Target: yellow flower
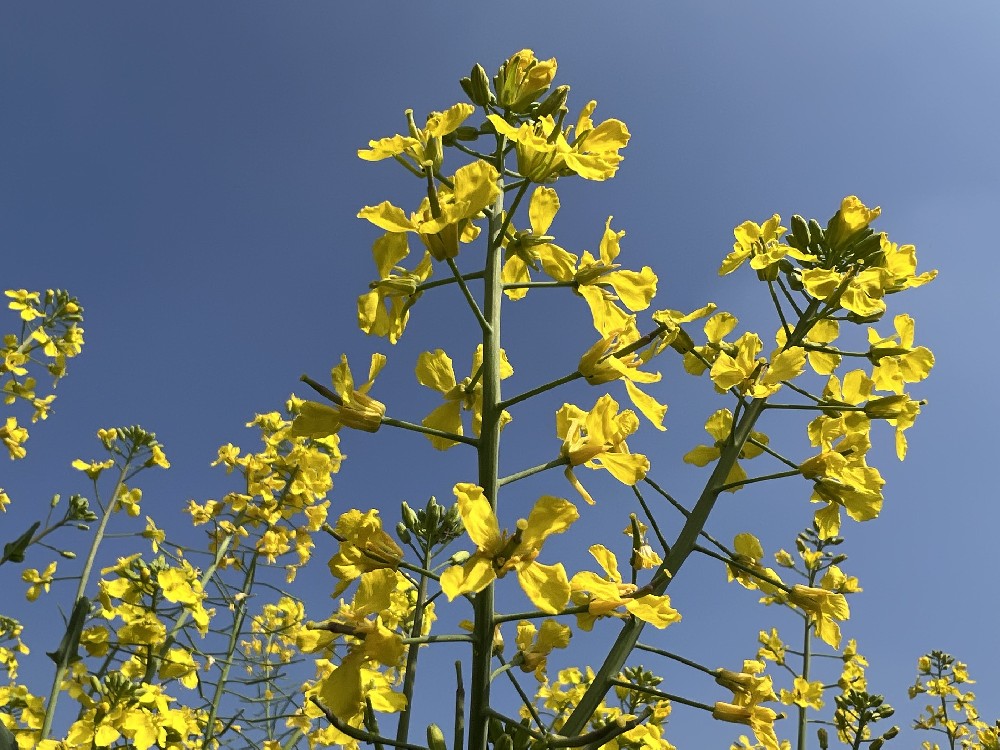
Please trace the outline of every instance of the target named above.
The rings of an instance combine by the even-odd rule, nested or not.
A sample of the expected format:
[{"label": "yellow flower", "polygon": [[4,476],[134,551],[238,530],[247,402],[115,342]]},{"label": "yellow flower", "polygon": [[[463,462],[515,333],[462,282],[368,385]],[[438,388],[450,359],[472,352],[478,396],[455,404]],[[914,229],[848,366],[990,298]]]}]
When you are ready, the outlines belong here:
[{"label": "yellow flower", "polygon": [[776,712],[766,707],[757,705],[746,707],[724,702],[717,702],[714,707],[712,717],[718,720],[750,726],[756,738],[768,750],[781,750],[773,725],[778,716]]},{"label": "yellow flower", "polygon": [[859,458],[854,458],[849,448],[842,453],[837,450],[827,450],[803,462],[799,467],[805,478],[815,480],[812,502],[827,504],[815,513],[815,520],[819,527],[821,538],[828,538],[836,535],[839,531],[841,521],[839,508],[843,506],[854,521],[867,521],[879,516],[883,501],[881,489],[885,482],[876,468],[865,466],[863,454]]},{"label": "yellow flower", "polygon": [[563,442],[561,453],[570,463],[565,473],[567,478],[584,499],[592,505],[594,501],[573,474],[572,468],[582,464],[593,469],[607,469],[616,479],[631,487],[644,477],[649,468],[649,461],[643,454],[631,454],[624,440],[638,429],[638,419],[632,410],[618,411],[618,403],[607,393],[599,399],[588,413],[571,404],[565,404],[556,413],[556,434]]},{"label": "yellow flower", "polygon": [[824,705],[823,696],[823,683],[819,681],[812,682],[796,676],[793,683],[793,690],[781,689],[780,701],[787,705],[794,705],[804,708],[822,709]]},{"label": "yellow flower", "polygon": [[576,507],[566,499],[543,495],[535,504],[527,519],[518,520],[514,534],[500,530],[498,520],[485,496],[482,488],[470,483],[458,483],[454,489],[463,523],[470,538],[477,546],[477,550],[463,565],[450,567],[441,576],[440,585],[450,601],[460,594],[479,592],[495,580],[515,570],[522,589],[537,607],[546,612],[555,613],[564,607],[570,596],[570,587],[562,564],[544,565],[535,561],[545,541],[551,534],[564,532],[579,516]]},{"label": "yellow flower", "polygon": [[52,581],[57,568],[57,562],[53,561],[48,565],[44,571],[40,573],[37,569],[31,568],[27,569],[22,572],[22,580],[27,583],[31,584],[26,593],[26,598],[30,601],[35,601],[43,591],[49,592]]},{"label": "yellow flower", "polygon": [[614,354],[626,344],[623,340],[624,330],[618,330],[606,335],[587,351],[579,361],[578,370],[591,385],[597,385],[620,379],[624,382],[626,391],[634,405],[659,430],[665,430],[662,424],[667,408],[637,387],[635,383],[649,383],[660,382],[661,374],[641,371],[639,367],[647,362],[647,357],[636,352],[620,357]]},{"label": "yellow flower", "polygon": [[[481,369],[483,362],[483,348],[481,343],[474,352],[470,376],[457,383],[452,361],[442,349],[422,353],[417,357],[416,376],[419,383],[441,393],[445,401],[421,421],[424,426],[459,435],[464,435],[461,414],[462,409],[472,413],[472,431],[477,437],[480,433],[482,420],[482,380],[477,376],[474,384],[472,379]],[[506,357],[505,351],[500,349],[499,377],[504,380],[513,374],[513,369]],[[432,445],[439,450],[445,450],[455,445],[455,441],[440,437],[427,435]],[[501,427],[507,424],[511,419],[509,412],[503,411],[500,417]]]},{"label": "yellow flower", "polygon": [[572,633],[569,627],[551,619],[546,619],[538,630],[531,621],[523,620],[518,623],[515,641],[519,650],[513,661],[524,672],[532,672],[540,682],[544,682],[548,654],[556,648],[566,648],[569,644]]},{"label": "yellow flower", "polygon": [[18,290],[9,290],[5,291],[5,295],[13,300],[8,304],[9,309],[19,312],[20,316],[23,321],[29,322],[39,317],[42,317],[42,313],[36,309],[35,305],[40,304],[40,293],[36,292],[29,292],[23,288]]},{"label": "yellow flower", "polygon": [[77,459],[72,462],[71,466],[76,469],[82,471],[92,480],[96,480],[103,471],[114,466],[114,461],[112,458],[102,462],[95,461],[87,462]]},{"label": "yellow flower", "polygon": [[[716,440],[712,445],[699,445],[683,456],[683,462],[702,467],[720,458],[722,449],[731,437],[733,422],[733,414],[727,409],[720,409],[711,415],[705,425],[705,431]],[[726,484],[734,484],[726,491],[733,492],[743,488],[737,483],[747,479],[747,474],[737,461],[733,465],[725,481]],[[762,454],[764,449],[747,440],[740,452],[739,459],[752,459]],[[768,435],[753,430],[750,437],[759,444],[767,445],[769,441]]]},{"label": "yellow flower", "polygon": [[[539,265],[546,274],[557,280],[566,281],[572,279],[578,258],[576,256],[551,243],[552,238],[547,233],[560,206],[558,195],[554,189],[539,186],[533,193],[529,206],[530,230],[514,231],[512,239],[504,238],[504,262],[502,270],[502,279],[505,285],[531,282],[529,269],[539,270]],[[527,288],[505,289],[505,294],[512,300],[522,299],[528,292]]]},{"label": "yellow flower", "polygon": [[751,268],[765,273],[768,278],[775,278],[777,273],[777,263],[787,255],[802,261],[814,261],[815,257],[781,243],[780,237],[788,228],[779,225],[781,220],[779,214],[774,214],[771,218],[765,221],[763,225],[759,225],[752,221],[746,221],[734,229],[735,241],[732,251],[724,260],[718,272],[720,276],[727,275],[736,270],[749,258]]},{"label": "yellow flower", "polygon": [[802,609],[813,626],[818,637],[833,648],[839,648],[841,637],[840,628],[836,621],[849,620],[850,612],[847,601],[843,594],[831,592],[824,589],[809,587],[797,583],[787,595],[788,602]]},{"label": "yellow flower", "polygon": [[378,429],[385,412],[385,405],[367,395],[376,377],[386,363],[386,357],[381,354],[372,354],[368,380],[356,390],[346,355],[341,355],[341,363],[332,369],[331,374],[334,388],[341,402],[332,406],[310,401],[302,402],[299,413],[293,421],[291,435],[297,437],[324,438],[336,433],[343,426],[375,433]]},{"label": "yellow flower", "polygon": [[723,391],[735,388],[743,395],[759,398],[765,398],[777,392],[784,381],[793,379],[802,373],[805,363],[805,350],[801,347],[793,347],[782,350],[776,350],[769,360],[756,358],[762,347],[762,342],[756,334],[747,332],[735,342],[736,352],[734,357],[725,351],[720,352],[711,369],[711,378],[718,388]]},{"label": "yellow flower", "polygon": [[896,394],[903,394],[906,383],[920,382],[928,376],[935,362],[932,352],[924,346],[914,347],[914,321],[909,315],[901,314],[894,317],[895,334],[887,337],[881,337],[874,328],[868,328],[869,358],[874,364],[872,379],[879,390],[889,391]]},{"label": "yellow flower", "polygon": [[13,417],[7,417],[4,425],[0,426],[0,440],[6,445],[11,459],[16,460],[22,458],[26,455],[26,450],[22,445],[28,438],[28,430],[18,425],[17,418]]},{"label": "yellow flower", "polygon": [[358,325],[366,334],[387,337],[392,345],[397,342],[405,329],[409,316],[409,310],[422,294],[416,288],[433,274],[430,252],[425,250],[423,258],[413,270],[409,271],[397,264],[410,253],[405,233],[388,232],[374,242],[372,252],[379,275],[379,280],[370,284],[371,290],[358,298]]},{"label": "yellow flower", "polygon": [[407,218],[403,210],[386,201],[376,206],[366,206],[358,214],[358,218],[364,218],[388,232],[413,232],[417,234],[435,260],[441,261],[458,256],[460,242],[471,242],[479,234],[479,228],[471,223],[500,195],[499,174],[493,166],[480,160],[459,168],[450,180],[454,187],[440,186],[434,194],[434,201],[425,197],[418,210]]},{"label": "yellow flower", "polygon": [[570,581],[575,605],[588,604],[588,611],[577,615],[578,627],[590,632],[596,619],[603,616],[624,616],[614,611],[622,607],[632,615],[661,629],[679,621],[682,617],[671,605],[669,596],[648,594],[637,596],[640,590],[636,585],[624,583],[618,568],[616,556],[603,545],[595,544],[588,549],[605,573],[605,577],[586,571],[577,572]]},{"label": "yellow flower", "polygon": [[543,61],[537,59],[531,49],[523,49],[510,57],[501,65],[495,78],[498,102],[501,107],[516,113],[524,113],[534,101],[548,89],[556,74],[557,62],[555,58]]},{"label": "yellow flower", "polygon": [[750,707],[762,702],[778,700],[773,689],[772,677],[759,675],[765,668],[765,662],[757,660],[744,660],[742,672],[735,672],[721,668],[716,671],[716,682],[734,693],[733,703],[736,705]]},{"label": "yellow flower", "polygon": [[341,515],[334,529],[335,534],[341,541],[339,550],[329,561],[330,572],[341,581],[333,592],[336,597],[348,584],[365,572],[385,568],[395,568],[403,556],[402,550],[382,528],[377,510],[371,510],[366,513],[353,509]]},{"label": "yellow flower", "polygon": [[409,157],[417,168],[429,167],[433,171],[440,168],[443,158],[442,137],[455,131],[476,109],[468,103],[457,103],[444,112],[432,112],[427,116],[425,128],[421,129],[417,128],[413,119],[413,111],[409,109],[405,111],[409,127],[409,136],[394,135],[392,137],[369,141],[370,150],[358,150],[358,157],[367,161],[377,161],[392,157],[403,156]]},{"label": "yellow flower", "polygon": [[563,175],[576,174],[586,179],[601,181],[614,177],[622,158],[619,152],[629,142],[630,134],[624,123],[613,118],[595,126],[590,116],[596,108],[596,101],[591,100],[581,111],[576,124],[562,131],[553,117],[548,115],[515,127],[498,115],[492,114],[487,117],[497,132],[511,140],[515,145],[519,173],[533,182],[544,183]]},{"label": "yellow flower", "polygon": [[[775,594],[779,591],[772,581],[782,582],[780,576],[772,568],[765,568],[759,563],[765,556],[763,548],[759,540],[753,535],[749,533],[740,533],[735,536],[734,541],[735,562],[739,563],[742,567],[727,565],[727,573],[728,581],[738,580],[741,585],[750,590],[758,589],[767,594]],[[747,568],[760,576],[742,569]]]}]

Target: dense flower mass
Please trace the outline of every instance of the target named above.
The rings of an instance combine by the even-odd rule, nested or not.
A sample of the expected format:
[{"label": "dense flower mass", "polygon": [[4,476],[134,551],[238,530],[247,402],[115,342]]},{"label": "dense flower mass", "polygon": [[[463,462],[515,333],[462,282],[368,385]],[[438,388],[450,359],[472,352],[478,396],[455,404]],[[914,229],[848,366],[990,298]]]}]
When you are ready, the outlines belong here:
[{"label": "dense flower mass", "polygon": [[[752,273],[771,318],[756,332],[711,302],[689,312],[652,306],[661,281],[649,266],[622,261],[623,231],[604,210],[596,214],[597,250],[575,247],[562,208],[564,178],[601,182],[617,176],[631,132],[618,118],[594,122],[594,100],[570,116],[569,86],[554,84],[558,65],[524,48],[502,63],[492,79],[478,63],[460,83],[468,99],[420,118],[405,110],[406,132],[367,141],[358,158],[404,169],[414,192],[363,207],[357,215],[379,230],[370,249],[377,276],[356,300],[360,331],[396,344],[411,327],[411,312],[433,294],[457,307],[431,317],[431,343],[396,350],[415,359],[416,395],[393,394],[393,414],[372,394],[393,384],[384,354],[372,354],[364,383],[341,355],[327,386],[303,376],[322,401],[290,396],[283,410],[258,413],[248,425],[260,435],[256,450],[225,443],[214,460],[231,484],[213,499],[189,500],[185,509],[204,544],[177,543],[157,487],[144,485],[142,471],[172,466],[156,436],[136,426],[98,431],[101,452],[71,463],[93,499],[54,496],[48,517],[7,535],[0,564],[18,566],[13,588],[37,611],[55,612],[53,601],[68,592],[50,699],[18,682],[30,652],[22,623],[0,615],[0,748],[52,750],[367,747],[488,750],[586,747],[613,750],[669,750],[673,707],[739,726],[735,750],[788,750],[816,727],[824,749],[833,732],[845,746],[879,748],[900,730],[875,725],[893,714],[882,696],[868,692],[867,660],[844,629],[861,586],[840,550],[843,513],[856,522],[875,520],[892,497],[874,459],[885,422],[901,461],[925,402],[910,392],[930,375],[935,356],[915,339],[915,320],[903,312],[883,321],[893,295],[931,282],[936,272],[917,273],[916,252],[872,227],[882,212],[849,195],[826,224],[796,215],[739,223],[719,275]],[[0,440],[13,460],[26,457],[27,424],[48,418],[53,397],[36,386],[40,368],[58,381],[83,344],[80,305],[64,291],[6,291],[14,332],[2,338]],[[639,637],[647,625],[664,630],[719,593],[712,580],[695,589],[674,586],[694,555],[772,611],[781,626],[759,631],[757,654],[737,668],[711,668]],[[996,748],[999,729],[979,719],[965,664],[936,651],[921,659],[911,694],[933,699],[915,726],[944,733],[953,748]],[[675,369],[692,374],[710,400],[703,441],[648,442],[665,431],[665,369],[674,356]],[[540,314],[575,316],[583,337],[565,321],[565,342],[532,339],[544,326],[506,324],[503,306],[552,293],[563,301]],[[416,442],[380,454],[379,470],[333,492],[346,453],[391,430]],[[700,489],[673,492],[652,476],[652,461],[673,444],[685,451],[667,476],[705,466]],[[425,459],[459,475],[447,481],[456,502],[440,505],[408,468]],[[739,499],[741,518],[767,518],[766,527],[720,542],[708,521],[735,512],[728,491]],[[537,461],[526,460],[552,411],[530,402],[564,386],[577,392],[554,400],[556,439]],[[447,704],[453,740],[434,723],[415,744],[411,723],[438,703]],[[425,670],[420,655],[443,646],[461,653],[454,677]],[[810,522],[787,549],[765,554],[767,535],[797,517]],[[558,468],[590,508],[530,486],[560,481]],[[638,652],[673,662],[668,682],[637,662]],[[406,476],[405,496],[395,497],[381,474]],[[135,548],[116,556],[101,545],[126,535]],[[86,532],[90,544],[64,545],[63,533]],[[598,389],[590,409],[573,404],[586,388]],[[635,409],[622,408],[608,390],[621,386]],[[806,414],[797,445],[786,424]],[[614,533],[601,544],[585,537],[603,528]],[[564,666],[586,654],[602,666]],[[723,625],[738,635],[744,618],[727,617]],[[560,365],[561,344],[580,348]],[[16,502],[0,488],[0,513]],[[506,351],[526,354],[514,372]],[[607,474],[576,476],[580,466]]]}]

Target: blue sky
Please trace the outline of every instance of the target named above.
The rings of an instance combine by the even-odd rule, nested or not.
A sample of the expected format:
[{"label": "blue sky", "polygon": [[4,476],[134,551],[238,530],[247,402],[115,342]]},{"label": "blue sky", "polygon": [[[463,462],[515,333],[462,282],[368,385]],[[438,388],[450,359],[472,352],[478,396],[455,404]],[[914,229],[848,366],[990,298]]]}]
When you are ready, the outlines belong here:
[{"label": "blue sky", "polygon": [[[410,4],[404,4],[6,4],[0,7],[0,230],[5,288],[68,288],[85,306],[86,347],[59,388],[54,417],[33,429],[27,461],[2,466],[0,482],[21,506],[3,527],[16,529],[56,492],[86,491],[69,461],[97,455],[96,428],[140,422],[164,442],[174,469],[145,481],[148,507],[173,533],[186,533],[180,507],[232,489],[223,472],[207,467],[222,443],[253,444],[243,425],[254,413],[279,408],[304,371],[321,380],[343,352],[360,364],[375,350],[390,357],[377,391],[395,416],[419,420],[435,402],[412,378],[417,353],[443,346],[464,369],[473,322],[455,314],[457,296],[424,296],[400,345],[367,338],[354,327],[354,301],[374,275],[369,249],[377,232],[355,217],[360,206],[415,195],[403,170],[357,160],[356,149],[406,127],[401,111],[443,109],[462,98],[457,82],[477,60],[492,72],[502,59],[524,46],[559,60],[559,82],[571,84],[571,110],[597,98],[597,116],[623,119],[633,135],[616,180],[567,186],[554,232],[568,250],[595,249],[608,214],[626,231],[622,260],[632,268],[650,264],[661,277],[655,308],[696,308],[709,300],[771,331],[763,289],[745,272],[721,280],[715,273],[741,221],[797,213],[826,220],[848,193],[884,210],[877,226],[896,241],[916,244],[922,269],[940,269],[935,284],[891,299],[891,309],[917,318],[917,338],[938,356],[931,379],[913,389],[929,402],[910,436],[910,458],[901,466],[886,448],[874,454],[888,482],[884,515],[874,523],[846,526],[848,568],[863,584],[847,632],[870,658],[872,690],[888,694],[904,727],[913,711],[905,695],[918,655],[937,647],[970,662],[983,715],[1000,713],[996,639],[995,533],[1000,516],[988,468],[995,460],[989,395],[997,359],[986,331],[994,319],[995,240],[988,228],[1000,202],[1000,148],[996,139],[999,8],[995,3],[631,3],[612,13],[604,3]],[[451,483],[468,477],[468,456],[432,453],[421,438],[383,433],[345,436],[346,464],[331,495],[333,509],[366,506],[394,511],[400,500],[449,499]],[[697,561],[671,591],[686,620],[653,641],[712,665],[736,666],[754,653],[757,630],[782,621],[742,590],[726,588],[715,565]],[[563,372],[591,341],[572,298],[559,294],[512,305],[503,332],[518,378],[511,393]],[[663,359],[656,395],[670,405],[665,436],[646,429],[636,448],[651,455],[653,474],[689,501],[706,475],[679,461],[702,438],[701,423],[724,402],[683,372],[676,360]],[[801,485],[776,485],[724,499],[711,527],[722,538],[753,529],[771,550],[789,545],[812,513]],[[504,465],[511,470],[538,463],[558,448],[549,418],[515,415]],[[722,746],[734,732],[679,709],[668,737],[681,747],[710,736]],[[585,520],[591,536],[626,517],[629,494],[593,479],[608,498]],[[807,455],[800,421],[770,428],[791,455]],[[558,475],[526,483],[524,492],[571,492]],[[582,387],[563,396],[588,407],[599,394]]]}]

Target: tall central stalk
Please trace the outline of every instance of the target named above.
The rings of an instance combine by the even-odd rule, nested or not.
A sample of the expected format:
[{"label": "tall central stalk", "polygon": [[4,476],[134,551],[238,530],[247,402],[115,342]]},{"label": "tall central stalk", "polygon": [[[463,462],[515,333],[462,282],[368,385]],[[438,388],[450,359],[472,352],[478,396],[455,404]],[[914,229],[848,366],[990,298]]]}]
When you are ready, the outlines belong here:
[{"label": "tall central stalk", "polygon": [[[478,481],[495,514],[497,510],[501,402],[500,369],[500,334],[502,289],[501,270],[502,253],[501,249],[504,201],[501,176],[501,189],[489,217],[489,234],[484,279],[483,316],[486,324],[483,328],[483,356],[482,379],[483,396],[481,433],[478,448]],[[490,584],[475,596],[472,666],[470,686],[469,750],[486,750],[488,719],[486,709],[490,704],[490,670],[492,655],[494,623],[494,585]],[[498,172],[503,173],[503,138],[498,138],[496,156]]]}]

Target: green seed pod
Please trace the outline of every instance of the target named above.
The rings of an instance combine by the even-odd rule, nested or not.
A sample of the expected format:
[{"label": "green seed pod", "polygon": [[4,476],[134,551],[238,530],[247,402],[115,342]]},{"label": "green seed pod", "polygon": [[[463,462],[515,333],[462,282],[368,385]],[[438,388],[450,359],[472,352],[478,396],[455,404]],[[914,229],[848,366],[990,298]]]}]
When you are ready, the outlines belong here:
[{"label": "green seed pod", "polygon": [[447,750],[445,739],[443,732],[439,726],[435,724],[430,724],[427,728],[427,740],[429,750]]}]

